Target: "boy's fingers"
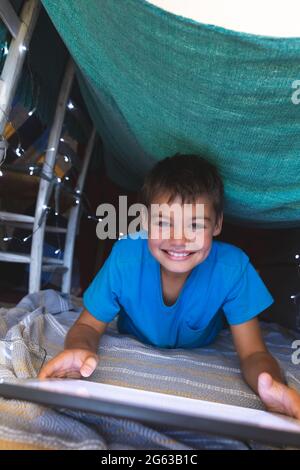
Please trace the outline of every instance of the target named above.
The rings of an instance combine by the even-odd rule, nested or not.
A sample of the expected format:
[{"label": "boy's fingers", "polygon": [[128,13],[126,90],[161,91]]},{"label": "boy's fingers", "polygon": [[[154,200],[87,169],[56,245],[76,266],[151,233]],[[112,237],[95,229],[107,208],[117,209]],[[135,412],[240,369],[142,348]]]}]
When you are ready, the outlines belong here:
[{"label": "boy's fingers", "polygon": [[42,380],[45,379],[58,377],[56,378],[69,377],[79,378],[82,376],[87,377],[91,375],[95,369],[97,365],[98,361],[97,357],[90,355],[84,361],[80,366],[81,359],[79,357],[78,360],[77,367],[73,358],[73,362],[64,360],[62,359],[54,358],[47,363],[38,374],[38,378]]},{"label": "boy's fingers", "polygon": [[39,380],[40,379],[44,379],[54,377],[58,377],[60,372],[64,371],[65,367],[65,365],[64,367],[65,361],[62,357],[58,356],[56,356],[44,365],[38,375]]},{"label": "boy's fingers", "polygon": [[273,382],[272,376],[270,374],[263,372],[265,373],[261,373],[258,378],[258,387],[261,388],[268,389],[272,386]]},{"label": "boy's fingers", "polygon": [[80,372],[83,377],[89,377],[94,371],[97,365],[98,361],[94,356],[89,356],[84,362],[80,369]]},{"label": "boy's fingers", "polygon": [[258,385],[258,389],[260,397],[266,406],[269,411],[286,414],[287,415],[299,419],[300,415],[300,395],[294,390],[290,388],[284,384],[272,379],[271,375],[267,373],[263,373],[259,375]]},{"label": "boy's fingers", "polygon": [[39,379],[43,379],[50,378],[54,372],[55,372],[60,369],[60,364],[51,360],[45,365],[39,373],[38,376]]}]

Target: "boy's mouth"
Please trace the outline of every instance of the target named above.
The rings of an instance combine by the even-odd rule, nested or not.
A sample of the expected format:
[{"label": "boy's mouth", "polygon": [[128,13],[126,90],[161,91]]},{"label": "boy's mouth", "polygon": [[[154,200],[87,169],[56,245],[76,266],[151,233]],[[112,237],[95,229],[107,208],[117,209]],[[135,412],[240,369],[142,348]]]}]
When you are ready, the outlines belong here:
[{"label": "boy's mouth", "polygon": [[168,257],[169,258],[173,260],[180,261],[186,260],[188,258],[193,254],[194,254],[194,252],[186,251],[182,251],[166,250],[162,250]]}]

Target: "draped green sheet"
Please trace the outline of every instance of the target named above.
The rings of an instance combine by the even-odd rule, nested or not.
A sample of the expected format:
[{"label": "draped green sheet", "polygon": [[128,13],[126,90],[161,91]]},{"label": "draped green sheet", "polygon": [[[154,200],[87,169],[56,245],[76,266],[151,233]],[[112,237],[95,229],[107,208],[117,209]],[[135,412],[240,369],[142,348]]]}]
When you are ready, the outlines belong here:
[{"label": "draped green sheet", "polygon": [[218,166],[224,179],[226,192],[226,214],[228,218],[249,224],[271,226],[300,226],[300,106],[292,103],[293,82],[300,79],[300,38],[275,38],[239,33],[217,27],[202,24],[170,14],[142,0],[42,0],[54,24],[74,58],[80,71],[82,90],[90,112],[104,141],[106,162],[109,174],[114,181],[129,189],[138,188],[146,171],[158,160],[175,153],[203,153]]}]

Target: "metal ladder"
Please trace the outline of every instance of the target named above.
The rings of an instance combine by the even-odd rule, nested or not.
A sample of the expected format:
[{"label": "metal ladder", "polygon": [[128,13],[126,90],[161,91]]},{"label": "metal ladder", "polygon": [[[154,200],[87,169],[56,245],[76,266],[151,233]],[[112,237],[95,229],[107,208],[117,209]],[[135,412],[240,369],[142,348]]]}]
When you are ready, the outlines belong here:
[{"label": "metal ladder", "polygon": [[[78,204],[71,208],[68,221],[67,228],[46,226],[46,218],[43,213],[49,202],[53,187],[51,183],[53,179],[55,163],[67,105],[75,73],[75,67],[71,57],[67,65],[58,99],[53,123],[50,134],[42,172],[46,178],[41,178],[38,192],[34,217],[28,215],[5,212],[0,212],[0,218],[3,223],[7,222],[11,225],[32,228],[31,255],[0,251],[0,261],[29,264],[29,293],[38,292],[41,286],[41,275],[42,271],[50,272],[56,270],[60,270],[62,274],[62,292],[69,293],[71,288],[72,271],[75,240],[78,229],[81,209],[81,198],[78,199]],[[1,0],[0,7],[0,15],[13,37],[0,79],[0,133],[3,134],[4,129],[18,81],[20,77],[26,49],[30,41],[38,15],[40,6],[38,0],[27,0],[24,6],[19,19],[8,0]],[[65,233],[65,241],[64,258],[60,260],[56,258],[43,257],[43,248],[45,231],[57,233]],[[76,189],[79,195],[82,193],[87,172],[92,152],[96,139],[96,131],[93,127],[85,153]]]}]

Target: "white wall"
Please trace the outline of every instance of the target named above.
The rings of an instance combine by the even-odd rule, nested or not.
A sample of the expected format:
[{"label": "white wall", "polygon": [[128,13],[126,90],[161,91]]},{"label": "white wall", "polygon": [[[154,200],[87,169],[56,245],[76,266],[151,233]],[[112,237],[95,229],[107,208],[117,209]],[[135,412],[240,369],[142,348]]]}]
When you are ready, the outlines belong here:
[{"label": "white wall", "polygon": [[221,26],[227,29],[255,34],[280,37],[300,37],[300,0],[147,0],[151,3],[172,13],[189,18],[191,18],[199,22]]}]

